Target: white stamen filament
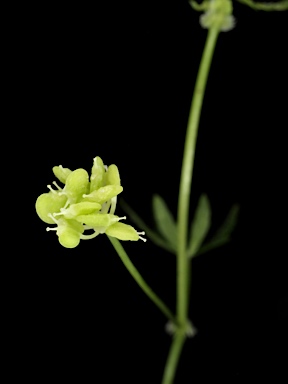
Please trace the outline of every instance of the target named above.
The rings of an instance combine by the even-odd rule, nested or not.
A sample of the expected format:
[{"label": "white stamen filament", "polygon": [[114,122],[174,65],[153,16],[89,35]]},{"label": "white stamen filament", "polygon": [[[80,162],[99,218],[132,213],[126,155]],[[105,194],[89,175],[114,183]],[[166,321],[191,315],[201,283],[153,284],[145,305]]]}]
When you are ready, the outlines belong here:
[{"label": "white stamen filament", "polygon": [[57,227],[51,228],[52,227],[48,227],[47,226],[46,231],[57,231]]},{"label": "white stamen filament", "polygon": [[66,211],[63,207],[62,209],[61,207],[60,212],[56,213],[53,213],[53,215],[54,217],[65,214],[65,210]]},{"label": "white stamen filament", "polygon": [[99,235],[99,232],[95,231],[93,234],[87,235],[82,234],[80,235],[80,239],[85,240],[93,239],[94,238]]},{"label": "white stamen filament", "polygon": [[51,186],[52,185],[47,185],[47,187],[52,193],[56,194],[58,192],[54,190]]},{"label": "white stamen filament", "polygon": [[58,190],[62,191],[62,188],[58,186],[58,184],[54,181],[51,183],[54,184],[57,188]]},{"label": "white stamen filament", "polygon": [[117,200],[117,196],[116,196],[111,199],[111,203],[110,214],[114,214],[116,209]]},{"label": "white stamen filament", "polygon": [[58,222],[55,218],[53,214],[49,213],[47,216],[51,218],[55,223],[56,224],[58,225]]},{"label": "white stamen filament", "polygon": [[139,235],[145,235],[145,232],[143,231],[140,232],[137,232],[138,236],[139,236],[139,240],[140,239],[144,242],[146,242],[148,240],[140,236]]},{"label": "white stamen filament", "polygon": [[110,209],[111,201],[110,199],[109,201],[108,201],[103,204],[102,203],[102,207],[100,211],[99,212],[99,213],[103,213],[104,214],[108,213],[109,207]]}]

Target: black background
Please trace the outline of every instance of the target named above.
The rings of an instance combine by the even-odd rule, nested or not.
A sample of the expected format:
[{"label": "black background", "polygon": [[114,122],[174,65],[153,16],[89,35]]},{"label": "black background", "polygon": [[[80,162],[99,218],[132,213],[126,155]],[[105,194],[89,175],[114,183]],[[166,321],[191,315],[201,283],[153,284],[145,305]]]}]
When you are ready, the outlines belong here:
[{"label": "black background", "polygon": [[[60,246],[54,233],[45,231],[46,225],[39,220],[34,210],[35,200],[54,179],[51,167],[61,164],[72,169],[83,168],[89,170],[96,155],[101,156],[105,164],[116,163],[119,168],[126,201],[152,226],[151,201],[153,193],[160,193],[175,215],[185,132],[194,83],[207,32],[198,25],[199,14],[184,1],[161,1],[107,3],[94,5],[79,4],[57,5],[48,3],[26,9],[17,40],[19,82],[17,92],[25,153],[24,171],[29,190],[27,233],[20,257],[13,257],[13,320],[15,341],[10,354],[17,357],[17,369],[12,371],[33,381],[72,380],[86,382],[160,383],[171,339],[164,331],[166,319],[141,291],[126,270],[105,236],[80,244],[76,249],[68,250]],[[231,244],[195,259],[193,266],[190,318],[198,329],[198,335],[185,344],[175,383],[201,383],[211,379],[232,383],[244,383],[248,378],[285,377],[285,356],[281,349],[287,340],[287,298],[286,203],[285,198],[287,107],[287,53],[288,13],[255,12],[236,2],[234,12],[238,24],[233,31],[221,34],[216,48],[204,103],[198,139],[191,202],[192,213],[201,192],[207,192],[213,209],[212,231],[220,225],[232,204],[236,202],[241,206],[239,222]],[[126,250],[145,279],[174,311],[175,305],[175,258],[148,242],[124,243]]]}]

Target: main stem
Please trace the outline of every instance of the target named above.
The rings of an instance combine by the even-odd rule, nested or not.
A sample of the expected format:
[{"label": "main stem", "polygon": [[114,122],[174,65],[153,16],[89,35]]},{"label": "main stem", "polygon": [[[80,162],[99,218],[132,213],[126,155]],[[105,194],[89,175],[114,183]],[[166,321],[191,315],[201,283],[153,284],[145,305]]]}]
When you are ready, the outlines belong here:
[{"label": "main stem", "polygon": [[188,265],[189,261],[187,257],[187,239],[190,199],[190,195],[195,154],[196,142],[200,117],[203,101],[209,71],[219,31],[215,28],[211,28],[208,33],[199,69],[190,110],[184,148],[180,185],[178,204],[178,237],[177,268],[177,316],[179,323],[185,325],[187,320],[188,306],[188,292],[187,288],[188,272]]},{"label": "main stem", "polygon": [[[191,105],[188,122],[185,141],[182,165],[179,194],[178,203],[178,216],[177,221],[178,229],[177,270],[177,319],[181,329],[185,331],[188,319],[188,300],[189,296],[188,289],[188,285],[189,261],[187,255],[187,240],[190,198],[194,160],[198,128],[206,85],[209,72],[219,32],[218,28],[210,28],[207,37],[199,68]],[[183,333],[179,330],[181,332],[176,333],[171,346],[164,372],[162,384],[169,384],[173,383],[178,361],[184,344]]]}]

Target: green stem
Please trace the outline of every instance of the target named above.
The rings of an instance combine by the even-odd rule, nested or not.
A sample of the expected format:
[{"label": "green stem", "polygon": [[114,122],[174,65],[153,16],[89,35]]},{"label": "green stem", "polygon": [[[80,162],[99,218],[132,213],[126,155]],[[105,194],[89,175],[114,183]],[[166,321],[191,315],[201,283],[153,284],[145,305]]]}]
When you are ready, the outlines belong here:
[{"label": "green stem", "polygon": [[178,228],[177,271],[177,318],[179,327],[171,346],[165,368],[162,384],[171,384],[175,375],[176,370],[179,359],[185,340],[185,334],[188,318],[188,304],[189,294],[188,290],[191,283],[189,279],[189,260],[187,256],[187,240],[190,198],[195,151],[198,128],[206,85],[211,64],[219,32],[218,28],[210,28],[207,37],[201,60],[196,82],[193,95],[189,116],[185,141],[181,174],[178,204],[178,218],[177,222]]},{"label": "green stem", "polygon": [[268,11],[283,11],[288,10],[288,2],[287,0],[283,0],[283,1],[267,3],[255,2],[252,0],[238,0],[239,2],[244,4],[255,10]]},{"label": "green stem", "polygon": [[126,252],[119,241],[119,240],[113,237],[107,236],[121,259],[123,263],[137,283],[147,295],[151,299],[167,318],[171,320],[175,324],[177,324],[177,321],[175,317],[168,307],[164,303],[154,292],[145,281],[140,274],[131,261]]},{"label": "green stem", "polygon": [[185,333],[183,332],[178,332],[180,333],[176,333],[172,342],[163,375],[162,384],[172,384],[175,376],[176,370],[182,349],[185,339]]},{"label": "green stem", "polygon": [[189,261],[187,255],[187,239],[189,212],[190,195],[197,135],[200,117],[203,101],[207,80],[216,43],[219,32],[218,28],[210,28],[208,33],[199,69],[193,95],[188,122],[183,157],[180,185],[178,204],[178,241],[177,264],[177,316],[179,323],[185,326],[187,321],[188,307],[188,265]]}]

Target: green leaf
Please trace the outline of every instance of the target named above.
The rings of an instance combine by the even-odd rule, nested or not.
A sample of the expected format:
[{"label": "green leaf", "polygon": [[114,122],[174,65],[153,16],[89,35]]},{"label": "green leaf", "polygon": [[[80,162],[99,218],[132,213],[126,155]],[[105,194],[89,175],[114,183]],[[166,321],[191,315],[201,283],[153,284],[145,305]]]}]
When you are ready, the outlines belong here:
[{"label": "green leaf", "polygon": [[223,224],[222,225],[213,237],[199,249],[199,252],[197,252],[197,256],[204,253],[223,245],[227,243],[231,240],[231,235],[237,223],[239,214],[239,209],[240,209],[239,205],[235,204],[234,204],[231,208]]},{"label": "green leaf", "polygon": [[155,194],[152,199],[153,212],[157,228],[159,232],[163,237],[173,248],[175,251],[177,248],[177,229],[175,221],[172,214],[169,209],[165,202],[160,196]]},{"label": "green leaf", "polygon": [[202,194],[199,199],[198,203],[193,219],[191,226],[190,232],[190,236],[187,250],[187,254],[189,258],[194,257],[201,246],[210,228],[211,222],[211,210],[208,198],[205,194]]},{"label": "green leaf", "polygon": [[120,205],[124,212],[126,213],[130,220],[142,230],[144,230],[147,237],[156,245],[162,248],[171,253],[175,254],[175,251],[172,246],[168,243],[157,233],[148,226],[138,215],[122,198],[120,201]]}]

